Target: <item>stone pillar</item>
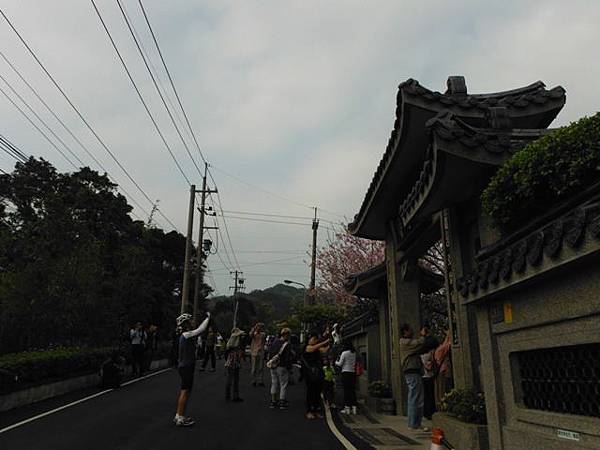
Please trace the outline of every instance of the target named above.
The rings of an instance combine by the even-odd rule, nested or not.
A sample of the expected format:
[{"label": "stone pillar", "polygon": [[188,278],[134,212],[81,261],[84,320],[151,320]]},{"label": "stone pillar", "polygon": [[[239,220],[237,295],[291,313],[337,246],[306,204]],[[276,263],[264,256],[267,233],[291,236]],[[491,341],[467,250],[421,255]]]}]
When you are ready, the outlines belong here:
[{"label": "stone pillar", "polygon": [[416,276],[416,261],[399,261],[394,233],[390,233],[386,241],[386,263],[388,286],[388,297],[390,324],[391,370],[391,383],[396,403],[397,412],[406,413],[406,389],[402,374],[399,350],[399,327],[401,323],[409,323],[417,333],[420,328],[419,290],[418,280]]},{"label": "stone pillar", "polygon": [[462,276],[466,268],[465,266],[471,250],[467,247],[467,243],[472,241],[476,237],[471,235],[470,230],[463,226],[455,211],[445,209],[442,213],[441,227],[447,267],[446,288],[450,320],[453,334],[452,359],[454,381],[456,388],[464,388],[469,387],[480,388],[479,375],[479,348],[474,311],[472,306],[463,305],[456,287],[456,280]]},{"label": "stone pillar", "polygon": [[489,440],[489,449],[503,449],[502,434],[502,426],[501,411],[503,411],[502,394],[502,380],[498,377],[501,372],[498,362],[499,362],[499,357],[497,348],[494,344],[489,315],[489,309],[487,305],[481,305],[477,307],[476,314],[479,340],[481,352],[482,376],[482,382],[486,405],[487,425]]},{"label": "stone pillar", "polygon": [[381,358],[381,380],[389,384],[391,380],[391,373],[390,369],[391,365],[391,352],[389,344],[390,342],[390,329],[389,308],[387,298],[383,299],[379,299],[378,308],[379,331]]}]

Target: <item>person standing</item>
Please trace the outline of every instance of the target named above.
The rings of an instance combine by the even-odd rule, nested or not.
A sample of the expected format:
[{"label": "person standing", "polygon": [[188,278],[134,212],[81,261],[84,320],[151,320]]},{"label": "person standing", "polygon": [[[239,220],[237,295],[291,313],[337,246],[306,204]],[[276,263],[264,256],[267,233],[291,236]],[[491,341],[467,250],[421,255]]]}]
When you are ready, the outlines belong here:
[{"label": "person standing", "polygon": [[336,409],[335,400],[335,369],[330,358],[325,356],[323,370],[324,376],[323,395],[327,404],[330,409]]},{"label": "person standing", "polygon": [[216,332],[216,355],[218,360],[223,359],[224,352],[225,348],[225,343],[223,338],[220,332]]},{"label": "person standing", "polygon": [[433,350],[429,352],[421,355],[423,370],[422,378],[423,384],[424,399],[423,416],[429,420],[432,420],[432,415],[436,412],[435,397],[435,393],[434,389],[435,385],[434,360],[433,355],[434,351]]},{"label": "person standing", "polygon": [[341,376],[344,394],[344,408],[340,413],[347,414],[351,414],[356,415],[357,411],[356,390],[356,352],[351,342],[348,341],[343,344],[342,351],[336,363],[337,366],[341,368]]},{"label": "person standing", "polygon": [[271,397],[270,408],[288,409],[289,405],[287,398],[287,391],[289,380],[289,371],[292,366],[294,357],[290,342],[291,329],[287,328],[282,328],[279,338],[272,340],[271,344],[268,351],[268,357],[271,364],[274,358],[278,357],[278,363],[270,366],[271,380],[271,387],[270,391]]},{"label": "person standing", "polygon": [[264,324],[258,322],[252,329],[250,333],[251,342],[250,345],[251,365],[252,386],[264,386],[264,381],[263,377],[264,369],[264,350],[266,335],[264,331]]},{"label": "person standing", "polygon": [[[407,404],[408,416],[408,427],[412,429],[420,429],[422,424],[424,401],[422,374],[423,367],[420,355],[426,353],[435,347],[437,343],[434,339],[430,337],[428,329],[424,326],[421,330],[421,336],[415,340],[414,333],[410,325],[405,323],[400,326],[400,331],[401,337],[399,343],[399,348],[401,364],[406,384],[408,388]],[[426,427],[422,431],[429,431]]]},{"label": "person standing", "polygon": [[132,361],[132,375],[135,377],[141,377],[144,369],[144,360],[145,346],[147,339],[147,333],[143,330],[142,323],[138,321],[135,326],[135,327],[130,330],[130,338]]},{"label": "person standing", "polygon": [[207,365],[210,358],[211,366],[211,371],[213,372],[215,371],[216,363],[215,346],[216,348],[216,335],[212,327],[209,327],[207,336],[204,342],[205,347],[203,364],[200,371],[205,371]]},{"label": "person standing", "polygon": [[210,313],[206,312],[207,318],[195,329],[193,329],[194,321],[191,314],[185,313],[179,316],[176,320],[177,324],[182,330],[180,337],[178,360],[178,369],[181,380],[181,386],[177,404],[177,408],[175,416],[173,420],[176,426],[190,426],[194,424],[194,420],[190,417],[185,417],[185,411],[187,404],[193,385],[196,357],[196,347],[197,337],[207,329],[210,318]]},{"label": "person standing", "polygon": [[321,354],[326,353],[329,349],[329,339],[319,342],[319,336],[315,333],[310,333],[308,340],[301,357],[303,365],[303,377],[306,383],[306,419],[322,418],[320,396],[322,391],[324,375],[323,372],[323,366]]},{"label": "person standing", "polygon": [[[244,350],[242,337],[245,335],[245,332],[238,328],[233,328],[226,346],[226,358],[225,365],[227,372],[225,395],[226,401],[242,402],[243,400],[239,395],[239,378],[241,363],[244,357]],[[233,399],[232,396],[232,390],[233,392]]]}]

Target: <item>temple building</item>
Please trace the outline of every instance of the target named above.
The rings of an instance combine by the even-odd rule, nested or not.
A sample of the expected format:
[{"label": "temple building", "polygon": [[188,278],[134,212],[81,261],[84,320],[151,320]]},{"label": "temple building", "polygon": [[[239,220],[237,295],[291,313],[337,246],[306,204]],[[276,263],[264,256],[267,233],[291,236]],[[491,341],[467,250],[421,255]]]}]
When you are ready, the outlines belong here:
[{"label": "temple building", "polygon": [[[404,412],[406,396],[399,356],[399,325],[407,321],[416,331],[421,327],[422,294],[441,288],[446,298],[449,330],[451,334],[454,383],[457,388],[472,388],[486,393],[487,431],[478,448],[507,449],[544,448],[600,448],[600,366],[600,299],[591,293],[600,291],[600,271],[587,265],[584,271],[577,262],[597,261],[600,250],[600,217],[596,206],[600,188],[593,189],[562,207],[549,212],[510,236],[500,235],[481,208],[481,194],[500,167],[518,150],[543,136],[566,102],[565,90],[560,86],[549,89],[540,81],[518,89],[486,94],[469,94],[463,76],[451,76],[444,93],[430,91],[411,78],[399,86],[396,105],[396,118],[391,136],[361,206],[348,230],[354,236],[386,242],[385,264],[348,278],[346,289],[357,296],[378,299],[380,377],[391,383],[398,413]],[[564,370],[564,379],[558,381],[551,369],[558,357],[587,367],[588,378]],[[420,263],[427,251],[436,245],[442,249],[444,273],[433,272]],[[571,393],[578,401],[556,400],[556,392]],[[586,355],[597,362],[585,362]]]}]

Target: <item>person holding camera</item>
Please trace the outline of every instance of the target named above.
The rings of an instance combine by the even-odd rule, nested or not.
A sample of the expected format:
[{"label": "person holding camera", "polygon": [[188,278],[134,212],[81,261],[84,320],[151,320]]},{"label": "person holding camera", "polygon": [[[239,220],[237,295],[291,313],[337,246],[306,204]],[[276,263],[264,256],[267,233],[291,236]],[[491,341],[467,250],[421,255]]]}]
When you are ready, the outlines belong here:
[{"label": "person holding camera", "polygon": [[194,424],[194,420],[190,417],[184,415],[193,384],[196,359],[196,347],[197,337],[207,329],[210,319],[210,314],[208,311],[205,319],[197,328],[193,329],[195,323],[191,314],[185,313],[179,316],[176,320],[177,326],[182,328],[182,332],[179,339],[178,369],[181,380],[181,386],[180,393],[178,398],[176,414],[173,420],[176,426],[190,426]]},{"label": "person holding camera", "polygon": [[141,322],[137,321],[135,327],[130,330],[130,338],[132,361],[132,373],[133,377],[141,377],[144,370],[144,360],[145,348],[147,340],[147,334],[144,330]]},{"label": "person holding camera", "polygon": [[[408,418],[408,427],[412,429],[420,429],[422,424],[424,401],[424,395],[422,375],[423,373],[423,366],[421,355],[427,353],[437,346],[437,341],[431,336],[427,327],[422,327],[419,338],[414,338],[414,333],[410,325],[406,323],[400,326],[400,331],[401,337],[399,343],[399,349],[402,369],[404,374],[405,381],[408,388],[407,404]],[[430,430],[423,428],[423,432]]]}]

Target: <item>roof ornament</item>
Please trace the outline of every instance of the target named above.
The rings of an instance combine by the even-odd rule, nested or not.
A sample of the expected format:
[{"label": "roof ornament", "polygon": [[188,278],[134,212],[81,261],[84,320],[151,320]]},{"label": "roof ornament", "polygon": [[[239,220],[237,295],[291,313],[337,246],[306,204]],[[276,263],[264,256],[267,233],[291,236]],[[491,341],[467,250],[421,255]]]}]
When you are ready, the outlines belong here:
[{"label": "roof ornament", "polygon": [[455,96],[467,96],[467,91],[466,82],[464,76],[449,76],[447,80],[447,90],[445,94]]},{"label": "roof ornament", "polygon": [[489,107],[486,113],[486,118],[489,125],[492,129],[503,130],[511,129],[511,119],[509,113],[508,108],[504,107]]}]

